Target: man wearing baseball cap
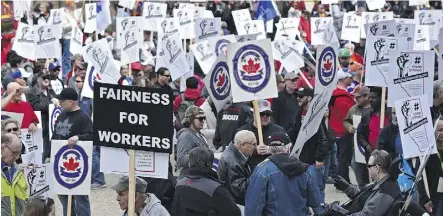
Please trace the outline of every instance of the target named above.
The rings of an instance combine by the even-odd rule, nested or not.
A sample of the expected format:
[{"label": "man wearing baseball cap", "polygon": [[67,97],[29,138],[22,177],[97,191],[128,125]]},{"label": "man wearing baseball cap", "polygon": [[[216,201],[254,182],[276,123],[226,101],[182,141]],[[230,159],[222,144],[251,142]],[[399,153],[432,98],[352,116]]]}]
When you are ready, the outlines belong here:
[{"label": "man wearing baseball cap", "polygon": [[63,89],[65,88],[64,83],[60,78],[59,80],[60,66],[56,61],[52,63],[49,63],[48,68],[48,70],[51,76],[51,81],[50,81],[52,89],[53,89],[56,94],[60,94]]},{"label": "man wearing baseball cap", "polygon": [[273,118],[275,123],[281,126],[286,129],[289,129],[293,125],[295,118],[295,114],[298,108],[297,98],[295,94],[296,90],[296,83],[298,78],[295,73],[287,73],[284,77],[284,81],[285,87],[283,91],[279,92],[278,97],[273,100],[272,106]]},{"label": "man wearing baseball cap", "polygon": [[[293,215],[309,215],[309,207],[313,209],[315,215],[320,215],[324,213],[324,209],[318,199],[317,194],[319,193],[314,180],[308,171],[308,165],[304,163],[295,157],[289,154],[292,145],[291,140],[287,134],[283,132],[277,132],[268,137],[271,156],[257,166],[254,170],[251,176],[246,196],[245,215],[263,215],[272,212],[272,215],[285,215],[289,212]],[[272,197],[272,199],[267,198]]]},{"label": "man wearing baseball cap", "polygon": [[[147,186],[147,182],[139,177],[135,177],[135,214],[139,216],[169,216],[168,211],[162,206],[160,201],[154,194],[150,193],[145,193]],[[111,188],[116,191],[117,195],[116,199],[119,203],[121,209],[124,210],[123,216],[127,216],[128,207],[129,191],[129,176],[121,176],[117,184]]]},{"label": "man wearing baseball cap", "polygon": [[177,168],[180,173],[179,179],[183,178],[186,172],[189,167],[189,152],[193,149],[201,146],[209,148],[207,141],[205,137],[201,132],[206,118],[204,111],[199,107],[193,105],[186,108],[185,115],[182,121],[182,124],[184,128],[177,132]]}]

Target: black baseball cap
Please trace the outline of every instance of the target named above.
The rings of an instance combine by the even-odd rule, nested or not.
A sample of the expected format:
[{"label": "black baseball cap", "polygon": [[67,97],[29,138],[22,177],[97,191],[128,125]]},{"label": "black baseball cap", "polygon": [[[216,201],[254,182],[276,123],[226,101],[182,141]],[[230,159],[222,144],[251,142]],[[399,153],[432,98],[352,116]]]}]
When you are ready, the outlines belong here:
[{"label": "black baseball cap", "polygon": [[309,96],[313,97],[314,95],[314,90],[308,87],[302,87],[295,93],[299,96]]},{"label": "black baseball cap", "polygon": [[283,132],[274,132],[269,138],[269,146],[285,146],[292,143],[287,133]]},{"label": "black baseball cap", "polygon": [[58,96],[57,94],[56,98],[59,100],[70,100],[77,101],[78,99],[78,93],[72,88],[64,88]]}]

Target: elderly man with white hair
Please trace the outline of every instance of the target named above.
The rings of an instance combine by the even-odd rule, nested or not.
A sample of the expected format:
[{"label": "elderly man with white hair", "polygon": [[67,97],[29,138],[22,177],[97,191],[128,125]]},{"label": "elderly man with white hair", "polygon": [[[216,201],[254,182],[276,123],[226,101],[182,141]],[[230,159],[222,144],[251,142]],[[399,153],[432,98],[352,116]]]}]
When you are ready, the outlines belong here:
[{"label": "elderly man with white hair", "polygon": [[251,174],[252,170],[252,166],[248,162],[248,157],[250,157],[256,148],[257,142],[256,136],[253,132],[246,130],[242,130],[237,132],[234,138],[234,142],[229,144],[229,145],[223,153],[220,160],[219,167],[219,173],[218,171],[219,180],[224,181],[226,186],[229,191],[234,197],[236,203],[241,205],[245,205],[245,198],[246,192],[249,182],[249,178]]}]

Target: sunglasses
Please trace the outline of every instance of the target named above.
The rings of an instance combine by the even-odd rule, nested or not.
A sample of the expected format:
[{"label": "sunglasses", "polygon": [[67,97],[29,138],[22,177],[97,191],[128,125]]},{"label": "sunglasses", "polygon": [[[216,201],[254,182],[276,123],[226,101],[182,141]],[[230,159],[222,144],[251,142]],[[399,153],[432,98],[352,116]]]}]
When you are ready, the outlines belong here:
[{"label": "sunglasses", "polygon": [[45,75],[41,77],[43,80],[50,80],[51,76],[49,75]]},{"label": "sunglasses", "polygon": [[272,114],[272,112],[261,112],[260,115],[262,117],[270,117]]},{"label": "sunglasses", "polygon": [[79,80],[75,80],[76,83],[80,83],[85,81]]},{"label": "sunglasses", "polygon": [[168,77],[168,78],[172,75],[162,75]]},{"label": "sunglasses", "polygon": [[373,165],[368,164],[367,167],[369,169],[375,166],[380,166],[377,164],[371,164]]},{"label": "sunglasses", "polygon": [[20,129],[18,127],[14,127],[14,128],[7,129],[5,130],[9,133],[13,131],[16,132]]},{"label": "sunglasses", "polygon": [[198,117],[194,118],[196,119],[202,122],[202,121],[206,120],[206,117]]}]

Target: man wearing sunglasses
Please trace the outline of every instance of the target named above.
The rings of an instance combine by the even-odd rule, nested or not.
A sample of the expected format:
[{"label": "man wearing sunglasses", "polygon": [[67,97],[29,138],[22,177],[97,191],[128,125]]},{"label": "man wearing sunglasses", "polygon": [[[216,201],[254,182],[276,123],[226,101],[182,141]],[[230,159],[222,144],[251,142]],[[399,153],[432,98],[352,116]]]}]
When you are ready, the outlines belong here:
[{"label": "man wearing sunglasses", "polygon": [[25,201],[29,198],[27,190],[28,190],[28,185],[21,169],[19,169],[15,161],[19,158],[22,148],[22,144],[20,140],[16,135],[12,134],[1,134],[1,159],[2,177],[1,183],[2,197],[2,207],[1,214],[3,215],[20,216],[25,205]]},{"label": "man wearing sunglasses", "polygon": [[171,79],[171,74],[169,70],[166,68],[162,67],[158,69],[157,74],[158,77],[155,83],[158,88],[169,89],[173,90],[172,89],[169,84],[169,83]]},{"label": "man wearing sunglasses", "polygon": [[258,138],[258,131],[256,125],[256,121],[250,122],[238,129],[238,131],[245,130],[252,131],[255,135],[257,139],[257,144],[258,144],[257,148],[248,159],[249,162],[253,168],[266,159],[270,155],[269,148],[268,143],[269,145],[269,138],[271,134],[278,132],[285,132],[284,128],[272,122],[271,121],[272,111],[270,102],[266,100],[259,100],[259,108],[260,116],[262,131],[264,145],[260,145]]}]

